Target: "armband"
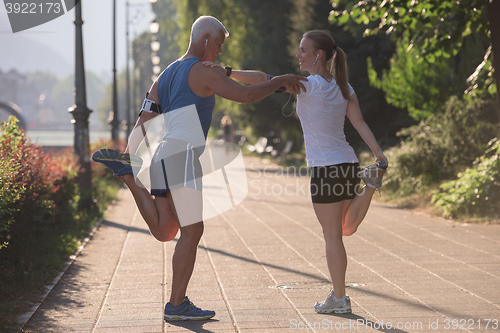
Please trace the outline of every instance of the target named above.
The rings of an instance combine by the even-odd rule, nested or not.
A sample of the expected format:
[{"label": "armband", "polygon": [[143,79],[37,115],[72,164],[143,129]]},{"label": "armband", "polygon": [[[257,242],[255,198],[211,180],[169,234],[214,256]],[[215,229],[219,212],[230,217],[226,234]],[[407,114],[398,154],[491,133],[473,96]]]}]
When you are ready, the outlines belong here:
[{"label": "armband", "polygon": [[148,93],[146,93],[146,96],[143,103],[139,114],[143,111],[145,111],[149,113],[155,112],[159,114],[161,113],[161,108],[159,104],[156,104],[156,102],[152,100],[147,98],[148,97]]}]

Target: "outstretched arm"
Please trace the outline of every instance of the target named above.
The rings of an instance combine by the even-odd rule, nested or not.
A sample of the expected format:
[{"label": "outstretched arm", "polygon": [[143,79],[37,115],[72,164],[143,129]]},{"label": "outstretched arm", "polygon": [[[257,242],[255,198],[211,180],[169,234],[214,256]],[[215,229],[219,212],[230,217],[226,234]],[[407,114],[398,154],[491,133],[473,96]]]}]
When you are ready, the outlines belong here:
[{"label": "outstretched arm", "polygon": [[[289,92],[298,92],[306,90],[301,81],[308,81],[304,77],[291,74],[284,75],[275,77],[271,80],[266,80],[262,82],[245,86],[240,84],[226,76],[224,71],[201,65],[197,69],[197,81],[202,82],[212,92],[224,98],[242,103],[251,103],[262,99],[269,95],[282,86],[286,87]],[[193,68],[198,65],[196,63]],[[255,76],[255,72],[251,75]]]},{"label": "outstretched arm", "polygon": [[359,134],[372,151],[375,156],[377,161],[382,160],[388,161],[378,143],[375,137],[370,129],[364,120],[360,109],[358,100],[356,94],[352,94],[347,107],[347,115],[352,124]]},{"label": "outstretched arm", "polygon": [[[251,84],[255,84],[265,82],[268,80],[268,75],[264,72],[253,70],[235,70],[233,69],[229,77],[236,79],[244,83]],[[227,70],[219,64],[207,61],[203,61],[202,64],[207,67],[218,68],[227,76]]]}]

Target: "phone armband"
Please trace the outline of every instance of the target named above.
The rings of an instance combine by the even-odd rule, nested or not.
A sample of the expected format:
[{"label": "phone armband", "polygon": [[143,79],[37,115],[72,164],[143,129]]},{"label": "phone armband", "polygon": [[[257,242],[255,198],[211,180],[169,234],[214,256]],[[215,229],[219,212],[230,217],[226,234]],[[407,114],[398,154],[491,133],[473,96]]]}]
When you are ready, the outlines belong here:
[{"label": "phone armband", "polygon": [[161,106],[154,101],[150,99],[148,99],[148,93],[146,93],[146,96],[144,100],[139,114],[143,111],[150,113],[155,112],[159,114],[161,113]]}]

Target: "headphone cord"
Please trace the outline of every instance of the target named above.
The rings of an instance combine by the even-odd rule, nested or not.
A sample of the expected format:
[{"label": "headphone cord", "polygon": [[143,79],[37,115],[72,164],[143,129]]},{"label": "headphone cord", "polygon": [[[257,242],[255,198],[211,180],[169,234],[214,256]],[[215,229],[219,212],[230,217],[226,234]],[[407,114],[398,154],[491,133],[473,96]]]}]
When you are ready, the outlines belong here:
[{"label": "headphone cord", "polygon": [[292,116],[295,111],[296,108],[295,107],[289,115],[286,115],[284,112],[285,107],[287,106],[291,99],[292,95],[291,92],[288,100],[282,109],[282,114],[284,117],[288,117]]}]

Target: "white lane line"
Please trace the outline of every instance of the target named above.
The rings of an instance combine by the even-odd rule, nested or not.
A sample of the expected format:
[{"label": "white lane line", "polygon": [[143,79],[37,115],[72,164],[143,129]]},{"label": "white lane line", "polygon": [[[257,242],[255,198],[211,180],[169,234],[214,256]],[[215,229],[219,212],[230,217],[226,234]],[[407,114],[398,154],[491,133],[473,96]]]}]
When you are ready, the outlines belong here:
[{"label": "white lane line", "polygon": [[[497,255],[484,250],[479,249],[461,242],[459,242],[441,235],[437,233],[416,225],[410,222],[403,220],[399,220],[396,222],[401,223],[403,223],[421,231],[428,233],[438,238],[442,239],[460,246],[465,247],[478,252],[500,259],[500,255]],[[383,216],[378,213],[374,213],[371,215],[374,215]],[[386,218],[385,216],[382,217]]]},{"label": "white lane line", "polygon": [[482,235],[482,234],[476,232],[469,229],[464,229],[466,228],[462,229],[461,229],[468,233],[474,234],[475,235],[482,239],[487,240],[491,242],[498,243],[500,244],[500,241],[496,239]]},{"label": "white lane line", "polygon": [[366,224],[369,226],[374,226],[394,236],[395,237],[400,239],[407,243],[420,247],[428,251],[437,255],[464,265],[479,271],[499,280],[500,278],[500,277],[495,275],[480,268],[474,266],[463,261],[449,256],[445,254],[438,251],[434,250],[429,247],[422,245],[412,241],[411,240],[397,234],[375,223]]},{"label": "white lane line", "polygon": [[[163,290],[162,303],[166,305],[167,299],[167,291],[168,293],[167,284],[167,273],[168,275],[167,269],[168,265],[166,264],[167,260],[167,250],[166,245],[167,247],[167,242],[163,242],[162,247],[163,267]],[[162,323],[163,321],[162,328],[162,333],[165,333],[167,329],[167,322],[163,318]]]},{"label": "white lane line", "polygon": [[126,237],[121,250],[114,270],[108,286],[107,287],[105,295],[99,307],[99,311],[97,315],[93,326],[91,332],[94,333],[96,329],[106,303],[112,286],[114,281],[124,253],[125,249],[130,237],[131,232],[130,231],[132,225],[139,212],[140,211],[136,208],[132,217],[129,224]]},{"label": "white lane line", "polygon": [[414,266],[430,274],[446,283],[447,283],[457,288],[462,291],[463,291],[489,304],[500,309],[500,306],[476,294],[471,291],[452,282],[429,270],[413,262],[403,258],[381,247],[374,243],[373,243],[358,235],[357,238],[374,247],[404,262]]},{"label": "white lane line", "polygon": [[[276,286],[280,285],[262,262],[248,244],[234,226],[231,222],[225,215],[226,214],[221,213],[220,215],[233,231],[242,243],[252,255],[254,259],[265,271]],[[301,319],[305,324],[307,321],[306,319],[287,295],[282,288],[276,288],[289,303],[293,309],[298,315]],[[312,327],[308,327],[309,331],[316,333],[316,331]],[[242,204],[238,205],[242,207]]]},{"label": "white lane line", "polygon": [[[388,283],[404,293],[406,295],[412,298],[418,302],[436,313],[440,315],[444,318],[449,318],[445,314],[435,309],[417,297],[413,295],[395,283],[391,281],[367,265],[363,263],[348,255],[349,260],[351,260],[370,271],[374,274],[378,276]],[[323,238],[319,235],[309,228],[273,207],[265,202],[260,203],[267,206],[271,209],[281,215],[288,220],[297,225],[301,227],[313,235],[317,238],[323,240]],[[364,311],[374,318],[377,318],[372,315],[367,310],[360,306]],[[469,332],[469,330],[465,330]]]},{"label": "white lane line", "polygon": [[207,254],[209,261],[211,265],[218,284],[221,294],[226,305],[226,307],[229,313],[235,332],[241,332],[238,325],[234,314],[233,311],[226,294],[221,280],[216,268],[210,252],[208,248],[204,239],[205,238],[202,238],[202,242]]},{"label": "white lane line", "polygon": [[[324,278],[330,281],[330,276],[327,275],[309,261],[301,254],[287,242],[273,229],[258,217],[242,204],[241,205],[242,207],[248,215],[252,216],[255,220],[259,222],[275,235],[279,239],[289,248],[295,253],[311,267],[321,274]],[[375,316],[353,299],[351,297],[351,301],[364,311],[369,316],[377,322],[380,321]]]}]

